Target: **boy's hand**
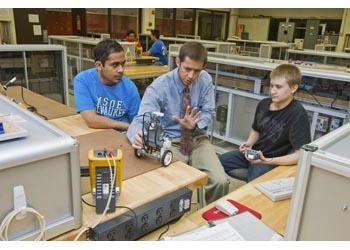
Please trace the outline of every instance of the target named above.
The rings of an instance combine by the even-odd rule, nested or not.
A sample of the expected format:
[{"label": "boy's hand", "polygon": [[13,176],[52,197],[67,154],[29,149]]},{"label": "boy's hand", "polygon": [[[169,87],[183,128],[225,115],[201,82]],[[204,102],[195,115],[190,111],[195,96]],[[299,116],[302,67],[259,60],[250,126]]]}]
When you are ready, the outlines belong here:
[{"label": "boy's hand", "polygon": [[245,154],[248,149],[251,149],[251,145],[246,142],[242,143],[239,147],[239,151],[245,155]]}]

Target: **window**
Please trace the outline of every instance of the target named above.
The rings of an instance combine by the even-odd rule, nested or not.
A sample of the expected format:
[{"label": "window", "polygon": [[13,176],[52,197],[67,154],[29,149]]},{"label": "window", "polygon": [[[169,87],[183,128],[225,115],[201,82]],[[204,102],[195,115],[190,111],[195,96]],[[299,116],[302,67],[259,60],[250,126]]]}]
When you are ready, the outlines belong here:
[{"label": "window", "polygon": [[109,33],[108,24],[108,10],[107,8],[103,9],[97,8],[87,8],[86,11],[86,32],[91,34],[92,33]]},{"label": "window", "polygon": [[161,35],[168,36],[174,36],[174,13],[175,9],[156,9],[155,12],[155,28],[159,30]]},{"label": "window", "polygon": [[225,37],[227,37],[227,21],[229,16],[229,12],[225,12],[206,10],[198,10],[196,16],[196,18],[198,22],[198,35],[200,35],[201,39],[208,40],[225,40]]},{"label": "window", "polygon": [[111,37],[114,38],[120,39],[124,39],[128,30],[131,29],[135,31],[137,34],[138,30],[137,25],[138,9],[134,8],[135,9],[111,9]]},{"label": "window", "polygon": [[194,27],[194,10],[192,9],[176,9],[176,17],[175,34],[178,35],[178,34],[185,35],[193,35]]},{"label": "window", "polygon": [[72,25],[72,16],[71,9],[58,8],[56,9],[46,9],[47,17],[47,21],[48,35],[71,35],[73,34]]}]

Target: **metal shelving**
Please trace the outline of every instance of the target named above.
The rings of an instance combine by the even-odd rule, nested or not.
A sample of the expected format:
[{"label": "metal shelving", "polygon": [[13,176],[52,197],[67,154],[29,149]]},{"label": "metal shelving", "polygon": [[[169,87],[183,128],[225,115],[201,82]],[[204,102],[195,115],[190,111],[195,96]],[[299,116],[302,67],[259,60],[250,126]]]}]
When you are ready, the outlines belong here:
[{"label": "metal shelving", "polygon": [[18,79],[14,85],[20,85],[29,89],[34,92],[38,93],[65,104],[69,104],[68,95],[67,65],[66,62],[67,60],[66,47],[58,45],[2,45],[0,48],[0,77],[2,82],[10,79],[15,76]]},{"label": "metal shelving", "polygon": [[[246,139],[252,123],[256,107],[259,101],[269,95],[269,76],[271,71],[281,63],[286,63],[286,61],[266,59],[243,56],[209,53],[207,71],[212,75],[215,86],[216,100],[216,116],[210,133],[216,138],[238,145]],[[298,65],[302,74],[302,83],[296,96],[302,103],[309,115],[312,138],[315,139],[331,131],[340,126],[349,120],[350,100],[350,74],[345,72],[344,67],[324,65],[313,64],[312,66],[304,66]],[[173,62],[178,53],[175,49],[171,49],[169,55],[170,69],[175,67]]]}]

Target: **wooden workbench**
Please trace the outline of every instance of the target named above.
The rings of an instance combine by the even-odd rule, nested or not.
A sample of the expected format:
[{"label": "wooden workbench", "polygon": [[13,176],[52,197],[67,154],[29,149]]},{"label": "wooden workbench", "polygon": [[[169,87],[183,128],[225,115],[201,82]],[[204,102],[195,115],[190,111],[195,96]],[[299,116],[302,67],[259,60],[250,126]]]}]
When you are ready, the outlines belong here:
[{"label": "wooden workbench", "polygon": [[75,108],[70,107],[44,96],[36,93],[25,88],[23,88],[23,94],[25,101],[23,99],[21,93],[21,86],[12,86],[7,88],[6,94],[9,98],[13,98],[17,103],[19,103],[25,107],[27,107],[26,102],[32,106],[36,108],[38,113],[44,116],[49,120],[61,117],[70,116],[76,114]]},{"label": "wooden workbench", "polygon": [[139,65],[133,64],[125,67],[124,75],[131,79],[136,79],[153,78],[157,77],[168,72],[169,72],[169,68],[167,65],[163,66],[157,65]]},{"label": "wooden workbench", "polygon": [[80,114],[75,114],[77,115],[73,115],[49,120],[49,122],[62,130],[72,136],[75,137],[99,131],[101,131],[104,129],[93,129],[88,127],[83,119]]},{"label": "wooden workbench", "polygon": [[[78,138],[80,144],[80,162],[84,164],[87,160],[83,158],[88,148],[87,144],[92,144],[97,147],[102,144],[106,145],[112,142],[122,148],[123,152],[123,183],[122,192],[117,205],[127,206],[131,208],[135,208],[169,193],[183,187],[187,187],[194,190],[203,186],[207,183],[208,178],[206,174],[179,161],[173,162],[168,168],[160,167],[160,163],[150,159],[138,159],[134,156],[133,152],[124,135],[112,130],[94,129],[88,128],[80,115],[73,115],[75,116],[64,117],[52,120],[50,122],[67,133]],[[83,227],[93,225],[100,217],[95,213],[95,209],[84,204],[83,207]],[[56,240],[73,240],[80,230],[74,230],[56,238]],[[109,214],[106,216],[105,220],[113,218],[122,213],[128,211],[124,209],[117,209],[115,213]],[[89,187],[89,182],[88,178],[82,178],[82,190],[84,194]],[[83,196],[86,201],[91,203],[91,194],[89,193]]]},{"label": "wooden workbench", "polygon": [[[260,177],[225,196],[221,199],[232,199],[241,203],[257,211],[262,214],[262,221],[271,228],[280,234],[284,236],[288,218],[290,199],[274,202],[269,199],[254,187],[255,184],[261,182],[273,179],[277,179],[287,177],[294,176],[296,172],[296,166],[279,166]],[[206,225],[207,221],[202,218],[202,213],[207,210],[213,207],[213,202],[207,206],[181,219],[175,224],[170,226],[170,228],[168,232],[163,235],[168,236],[174,236],[194,229],[200,226]],[[160,234],[163,232],[165,227],[163,227],[145,236],[140,240],[157,240]]]}]

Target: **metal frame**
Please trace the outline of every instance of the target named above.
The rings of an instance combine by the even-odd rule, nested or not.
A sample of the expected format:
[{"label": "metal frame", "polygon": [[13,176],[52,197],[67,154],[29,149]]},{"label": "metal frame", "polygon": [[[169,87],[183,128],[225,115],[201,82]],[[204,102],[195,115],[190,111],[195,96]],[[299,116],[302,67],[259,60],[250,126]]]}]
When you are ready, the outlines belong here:
[{"label": "metal frame", "polygon": [[[326,59],[331,58],[340,58],[346,60],[346,63],[338,65],[345,66],[350,65],[350,55],[349,53],[341,52],[323,51],[319,51],[307,49],[301,50],[288,49],[285,56],[285,60],[289,60],[291,54],[296,55],[303,55],[307,56],[307,55],[320,58],[324,64],[329,64],[329,60]],[[313,61],[311,57],[309,57],[307,61]]]},{"label": "metal frame", "polygon": [[[21,117],[25,121],[23,125],[31,135],[18,141],[14,140],[1,142],[0,146],[3,157],[0,160],[0,172],[16,171],[16,175],[26,183],[22,183],[17,181],[8,180],[14,184],[22,184],[27,188],[25,184],[29,185],[27,196],[28,206],[32,206],[42,213],[46,211],[49,218],[46,222],[46,227],[45,238],[49,239],[73,229],[78,229],[82,224],[81,194],[80,189],[79,144],[76,140],[61,130],[25,109],[20,108],[17,104],[0,95],[0,112],[5,111]],[[59,174],[61,181],[51,186],[59,190],[62,185],[69,191],[64,200],[66,203],[70,203],[68,214],[62,214],[62,208],[54,208],[51,212],[52,204],[46,202],[46,197],[50,195],[56,199],[60,199],[53,194],[36,194],[33,196],[28,195],[31,186],[40,187],[44,184],[39,181],[40,177],[40,167],[50,161],[50,167],[58,167],[56,172],[49,176],[44,177],[51,178],[55,175]],[[21,228],[21,225],[17,225],[20,231],[20,235],[15,235],[13,240],[33,240],[33,236],[38,233],[38,230],[28,230]],[[35,169],[38,180],[32,178],[33,172],[29,174],[25,174],[26,169],[31,172]],[[24,220],[25,225],[30,225],[32,218]],[[13,200],[9,194],[6,194],[2,198]],[[62,175],[66,175],[69,178],[62,182]],[[5,203],[5,207],[12,207],[12,204]],[[37,207],[30,202],[36,202]],[[55,218],[50,218],[55,215]]]},{"label": "metal frame", "polygon": [[[311,178],[310,173],[311,167],[318,168],[343,176],[350,179],[350,160],[322,149],[325,146],[333,142],[336,142],[340,139],[350,135],[350,124],[346,124],[340,128],[330,133],[311,143],[312,146],[316,146],[318,150],[314,152],[301,150],[301,156],[299,160],[298,165],[295,183],[294,185],[295,189],[293,192],[291,203],[285,238],[287,240],[298,240],[299,235],[298,235],[303,214],[304,204],[308,188],[308,184]],[[349,190],[339,190],[339,192],[349,192]],[[344,205],[343,210],[345,211],[349,209]],[[350,200],[346,201],[350,206]],[[330,186],[330,183],[326,184]]]},{"label": "metal frame", "polygon": [[[172,37],[168,37],[162,36],[159,38],[163,41],[168,41],[169,43],[169,47],[171,44],[182,43],[191,42],[195,41],[200,43],[207,47],[208,48],[214,48],[215,50],[215,52],[221,52],[225,46],[230,46],[235,47],[236,44],[234,43],[228,42],[224,42],[208,40],[197,40],[184,38]],[[168,47],[168,51],[170,50]]]},{"label": "metal frame", "polygon": [[69,105],[68,91],[68,87],[67,64],[67,54],[66,47],[59,45],[54,45],[51,44],[47,45],[1,45],[0,48],[0,53],[3,52],[22,52],[22,54],[24,65],[24,72],[26,84],[26,87],[29,89],[28,73],[27,68],[27,63],[26,52],[43,51],[57,51],[61,52],[61,64],[62,72],[63,96],[62,94],[64,104]]},{"label": "metal frame", "polygon": [[[272,49],[273,48],[278,48],[279,50],[279,58],[272,58],[275,59],[283,59],[281,57],[284,51],[285,52],[290,47],[289,44],[282,42],[270,41],[250,40],[237,39],[233,38],[228,38],[227,41],[230,42],[235,42],[237,46],[241,46],[241,51],[245,53],[248,53],[249,56],[252,56],[252,53],[255,54],[260,57],[261,44],[262,45],[270,45]],[[254,48],[258,50],[255,52],[247,50],[247,48]]]}]

